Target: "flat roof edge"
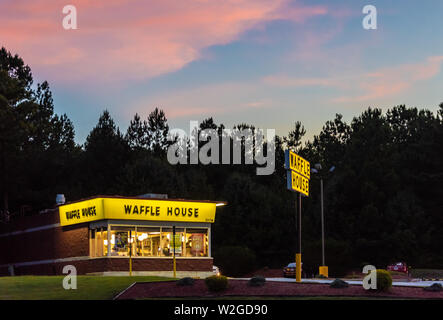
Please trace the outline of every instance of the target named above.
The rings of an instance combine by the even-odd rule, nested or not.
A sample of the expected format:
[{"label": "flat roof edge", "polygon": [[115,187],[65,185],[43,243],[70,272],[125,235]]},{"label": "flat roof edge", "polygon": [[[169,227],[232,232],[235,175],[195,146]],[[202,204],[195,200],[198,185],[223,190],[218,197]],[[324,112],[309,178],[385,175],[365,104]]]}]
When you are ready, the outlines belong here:
[{"label": "flat roof edge", "polygon": [[57,208],[61,206],[77,203],[85,201],[97,199],[101,198],[116,199],[142,200],[147,201],[169,201],[175,202],[173,201],[182,202],[190,202],[207,203],[222,204],[226,205],[228,203],[225,201],[201,200],[194,200],[179,198],[170,198],[166,199],[162,198],[143,198],[137,197],[135,196],[131,197],[116,195],[96,195],[98,196],[93,196],[73,201],[71,201],[61,204],[56,207]]}]

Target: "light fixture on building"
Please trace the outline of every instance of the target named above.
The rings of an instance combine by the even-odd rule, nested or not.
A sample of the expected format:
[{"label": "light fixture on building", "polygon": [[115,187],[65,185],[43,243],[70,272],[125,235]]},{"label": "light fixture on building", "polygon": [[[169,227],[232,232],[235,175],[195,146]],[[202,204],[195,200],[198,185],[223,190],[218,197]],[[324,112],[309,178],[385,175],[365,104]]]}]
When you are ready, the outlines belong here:
[{"label": "light fixture on building", "polygon": [[57,194],[56,197],[56,203],[57,205],[61,205],[65,203],[66,201],[64,194]]}]

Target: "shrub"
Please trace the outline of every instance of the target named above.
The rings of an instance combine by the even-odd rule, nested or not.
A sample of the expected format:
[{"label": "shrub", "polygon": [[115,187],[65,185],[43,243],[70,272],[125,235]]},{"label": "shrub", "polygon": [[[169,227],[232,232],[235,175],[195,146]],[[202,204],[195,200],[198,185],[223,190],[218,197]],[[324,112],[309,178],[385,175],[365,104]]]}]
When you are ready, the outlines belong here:
[{"label": "shrub", "polygon": [[227,246],[219,248],[214,254],[214,263],[219,266],[223,274],[234,277],[242,276],[248,273],[253,271],[255,267],[256,257],[253,251],[248,248],[239,246]]},{"label": "shrub", "polygon": [[188,277],[184,277],[186,278],[179,279],[176,284],[179,286],[190,286],[194,285],[195,279]]},{"label": "shrub", "polygon": [[214,275],[214,276],[207,277],[205,280],[205,283],[208,289],[213,292],[218,292],[222,291],[226,289],[228,285],[228,278],[225,276],[221,276],[223,275],[218,276]]},{"label": "shrub", "polygon": [[426,291],[435,292],[439,292],[443,291],[443,287],[442,285],[438,283],[435,283],[431,285],[431,286],[423,288]]},{"label": "shrub", "polygon": [[392,278],[389,272],[385,270],[381,269],[377,269],[376,271],[377,283],[377,291],[388,291],[392,286]]},{"label": "shrub", "polygon": [[249,286],[255,286],[253,287],[263,286],[265,284],[266,280],[264,277],[260,276],[255,276],[249,280],[248,283]]},{"label": "shrub", "polygon": [[339,289],[342,288],[346,288],[350,285],[348,283],[340,279],[335,279],[330,285],[331,288],[335,288]]}]

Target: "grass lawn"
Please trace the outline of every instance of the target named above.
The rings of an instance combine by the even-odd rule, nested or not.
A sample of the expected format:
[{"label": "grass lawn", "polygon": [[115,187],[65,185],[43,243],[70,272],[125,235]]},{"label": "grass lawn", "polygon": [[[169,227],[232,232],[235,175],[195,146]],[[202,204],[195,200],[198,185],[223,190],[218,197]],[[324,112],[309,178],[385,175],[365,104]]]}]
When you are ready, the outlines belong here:
[{"label": "grass lawn", "polygon": [[14,277],[0,277],[0,300],[69,300],[73,299],[88,300],[109,300],[133,283],[142,281],[147,282],[171,280],[172,278],[147,276],[135,276],[131,277],[127,276],[77,276],[77,290],[65,290],[63,287],[63,280],[64,276],[16,276]]}]

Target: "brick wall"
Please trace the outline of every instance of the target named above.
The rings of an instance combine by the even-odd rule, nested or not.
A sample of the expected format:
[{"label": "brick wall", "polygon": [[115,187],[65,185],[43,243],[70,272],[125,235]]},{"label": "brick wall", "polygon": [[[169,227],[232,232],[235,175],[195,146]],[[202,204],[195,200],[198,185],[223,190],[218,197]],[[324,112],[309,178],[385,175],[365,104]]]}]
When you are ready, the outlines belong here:
[{"label": "brick wall", "polygon": [[[129,271],[129,258],[94,258],[78,261],[71,261],[18,267],[14,267],[15,275],[63,275],[62,270],[65,265],[71,265],[75,266],[79,275],[88,273],[112,271]],[[172,270],[173,261],[169,258],[133,258],[133,271],[165,271]],[[206,259],[176,259],[176,265],[177,271],[204,271],[208,272],[212,271],[213,261],[211,257]],[[8,275],[8,270],[6,266],[0,269],[0,275]]]},{"label": "brick wall", "polygon": [[88,226],[84,224],[74,227],[60,227],[31,232],[23,233],[0,238],[0,265],[4,264],[33,261],[42,260],[63,258],[81,256],[89,256]]}]

